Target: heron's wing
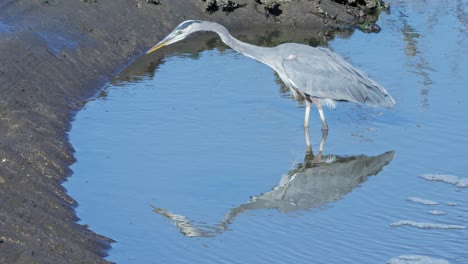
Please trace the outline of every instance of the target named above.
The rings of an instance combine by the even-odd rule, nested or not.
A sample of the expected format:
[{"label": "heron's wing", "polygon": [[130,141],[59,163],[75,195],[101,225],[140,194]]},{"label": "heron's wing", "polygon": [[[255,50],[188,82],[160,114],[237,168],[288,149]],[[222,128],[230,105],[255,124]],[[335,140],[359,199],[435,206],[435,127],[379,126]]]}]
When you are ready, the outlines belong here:
[{"label": "heron's wing", "polygon": [[368,103],[373,105],[393,108],[394,102],[384,87],[372,80],[363,72],[355,68],[338,55],[325,48],[313,48],[309,46],[296,44],[286,44],[281,46],[282,61],[281,66],[283,72],[282,77],[287,84],[311,96],[325,99],[342,100],[359,103]]}]

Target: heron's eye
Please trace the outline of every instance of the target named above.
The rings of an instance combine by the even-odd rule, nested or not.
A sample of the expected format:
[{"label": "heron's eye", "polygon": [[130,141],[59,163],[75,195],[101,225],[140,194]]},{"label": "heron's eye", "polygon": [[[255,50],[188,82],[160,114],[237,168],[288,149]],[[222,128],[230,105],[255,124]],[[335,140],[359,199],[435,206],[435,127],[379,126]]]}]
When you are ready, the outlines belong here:
[{"label": "heron's eye", "polygon": [[178,36],[179,35],[183,33],[180,29],[179,31],[177,31]]}]

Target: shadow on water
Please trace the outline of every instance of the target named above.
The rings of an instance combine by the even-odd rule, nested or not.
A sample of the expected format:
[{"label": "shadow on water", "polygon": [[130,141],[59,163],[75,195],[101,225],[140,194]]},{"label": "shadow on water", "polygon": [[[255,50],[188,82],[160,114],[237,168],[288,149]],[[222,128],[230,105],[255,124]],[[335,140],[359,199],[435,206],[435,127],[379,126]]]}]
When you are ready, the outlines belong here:
[{"label": "shadow on water", "polygon": [[[270,209],[286,214],[323,207],[342,198],[366,181],[369,176],[377,175],[381,170],[393,160],[394,152],[390,151],[374,156],[358,155],[354,156],[324,155],[323,150],[327,135],[323,132],[318,152],[315,156],[309,144],[307,148],[303,163],[296,164],[296,168],[289,171],[281,177],[280,182],[272,190],[250,198],[249,202],[233,208],[225,214],[223,220],[213,225],[209,225],[190,220],[187,216],[176,214],[167,209],[152,205],[154,211],[170,220],[185,237],[213,237],[226,231],[238,215],[251,211]],[[304,131],[306,142],[309,142],[309,132],[307,128]]]}]

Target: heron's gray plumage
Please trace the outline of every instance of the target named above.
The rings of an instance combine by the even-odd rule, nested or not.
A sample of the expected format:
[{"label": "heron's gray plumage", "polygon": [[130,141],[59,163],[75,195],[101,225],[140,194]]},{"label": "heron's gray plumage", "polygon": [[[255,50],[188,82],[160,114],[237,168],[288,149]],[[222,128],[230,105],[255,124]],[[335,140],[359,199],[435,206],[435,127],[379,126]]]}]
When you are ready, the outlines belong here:
[{"label": "heron's gray plumage", "polygon": [[276,52],[283,60],[281,70],[282,74],[280,75],[283,81],[290,86],[310,96],[322,99],[331,99],[337,101],[347,101],[357,103],[367,103],[370,105],[391,108],[394,104],[393,100],[382,86],[372,80],[363,72],[355,68],[350,64],[327,48],[314,48],[309,46],[291,43],[287,43],[274,48]]},{"label": "heron's gray plumage", "polygon": [[228,30],[218,23],[194,20],[190,20],[182,23],[165,38],[148,51],[148,53],[155,51],[161,47],[181,40],[193,32],[202,31],[213,31],[219,35],[223,42],[238,52],[266,64],[276,71],[284,83],[290,87],[294,94],[300,93],[307,101],[306,115],[304,126],[308,126],[308,115],[311,102],[316,103],[322,120],[324,130],[328,129],[322,109],[322,102],[328,102],[345,101],[357,103],[364,103],[374,106],[393,108],[395,102],[383,86],[374,81],[366,74],[353,66],[337,54],[326,48],[318,48],[296,43],[288,43],[273,47],[261,47],[239,41],[229,34]]}]

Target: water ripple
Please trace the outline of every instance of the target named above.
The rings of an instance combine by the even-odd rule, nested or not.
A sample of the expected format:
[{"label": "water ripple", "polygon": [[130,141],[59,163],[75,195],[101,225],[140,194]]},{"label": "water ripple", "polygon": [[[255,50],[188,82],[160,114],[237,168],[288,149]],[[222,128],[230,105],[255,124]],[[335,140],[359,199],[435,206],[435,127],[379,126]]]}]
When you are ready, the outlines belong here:
[{"label": "water ripple", "polygon": [[419,222],[408,220],[401,220],[390,224],[390,226],[395,227],[405,226],[406,225],[419,228],[422,229],[435,229],[433,228],[440,229],[463,229],[467,228],[465,226],[457,225],[443,224],[435,223]]},{"label": "water ripple", "polygon": [[402,255],[395,258],[388,260],[387,264],[449,264],[448,260],[434,258],[426,256],[418,255]]},{"label": "water ripple", "polygon": [[408,201],[409,201],[422,204],[427,205],[438,205],[439,203],[435,201],[424,199],[416,197],[409,197],[405,199]]},{"label": "water ripple", "polygon": [[443,215],[447,213],[444,211],[436,210],[432,210],[428,212],[429,214],[436,215]]},{"label": "water ripple", "polygon": [[463,178],[456,176],[452,175],[432,174],[424,174],[419,177],[421,178],[428,181],[437,181],[451,184],[456,186],[460,188],[464,188],[468,187],[468,178]]}]

